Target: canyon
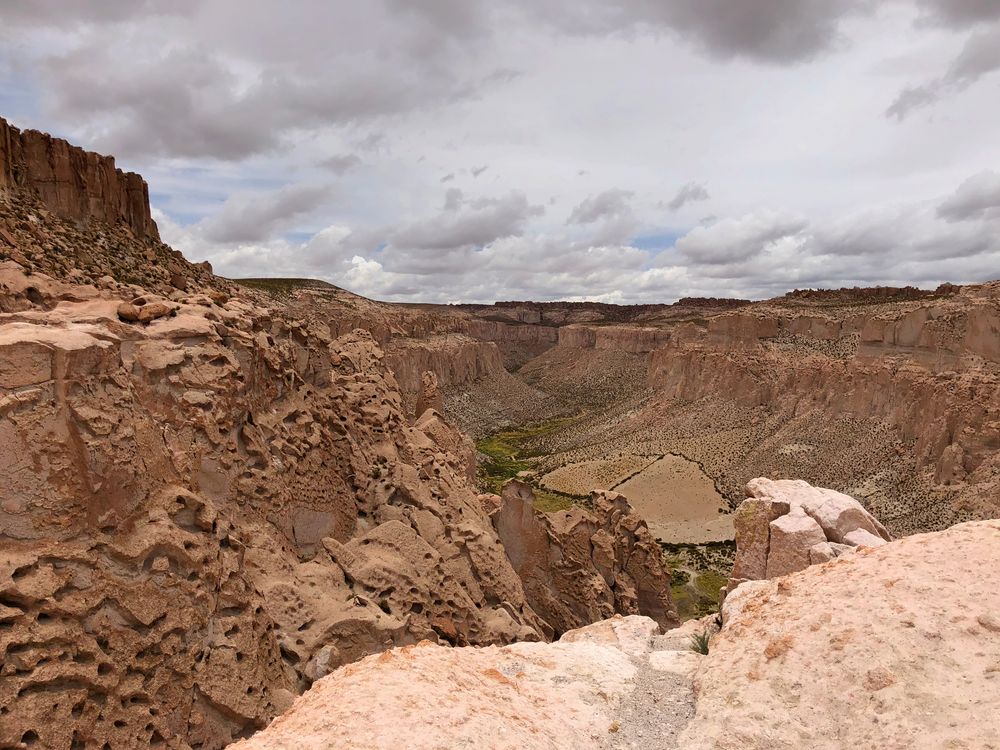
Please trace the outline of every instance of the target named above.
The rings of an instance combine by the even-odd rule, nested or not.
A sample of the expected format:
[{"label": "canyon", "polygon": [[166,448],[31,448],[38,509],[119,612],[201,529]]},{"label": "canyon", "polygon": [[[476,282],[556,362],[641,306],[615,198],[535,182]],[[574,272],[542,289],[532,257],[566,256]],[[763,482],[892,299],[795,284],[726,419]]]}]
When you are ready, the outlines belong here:
[{"label": "canyon", "polygon": [[[913,716],[931,706],[930,675],[947,672],[948,708],[932,735],[972,747],[998,741],[993,732],[954,733],[945,723],[968,718],[942,643],[975,650],[975,680],[995,679],[1000,611],[991,591],[974,594],[976,570],[995,564],[1000,503],[1000,282],[942,287],[799,290],[765,301],[689,298],[662,305],[514,302],[480,305],[388,304],[313,279],[223,279],[160,241],[142,177],[115,169],[114,160],[0,121],[0,567],[0,747],[227,747],[339,747],[353,731],[353,747],[384,747],[418,729],[429,747],[511,730],[508,747],[530,747],[532,731],[559,748],[638,742],[642,716],[670,715],[669,739],[688,747],[796,746],[832,731],[840,744],[889,742],[877,722],[832,730],[837,710],[829,696],[843,693],[908,737],[917,736]],[[848,538],[811,519],[819,497],[846,503],[868,537]],[[374,702],[407,723],[360,728],[351,701]],[[462,674],[450,708],[412,675]],[[764,712],[790,711],[814,733],[797,736],[760,720]],[[479,724],[460,727],[463,712],[499,707]],[[709,656],[694,655],[687,640],[711,633]],[[878,607],[877,617],[851,605],[860,590]],[[662,690],[669,707],[634,703]],[[892,619],[912,621],[913,633],[901,637]],[[816,693],[800,704],[790,696],[805,685]],[[880,668],[866,662],[902,644]],[[817,719],[799,715],[810,705],[824,707]]]}]

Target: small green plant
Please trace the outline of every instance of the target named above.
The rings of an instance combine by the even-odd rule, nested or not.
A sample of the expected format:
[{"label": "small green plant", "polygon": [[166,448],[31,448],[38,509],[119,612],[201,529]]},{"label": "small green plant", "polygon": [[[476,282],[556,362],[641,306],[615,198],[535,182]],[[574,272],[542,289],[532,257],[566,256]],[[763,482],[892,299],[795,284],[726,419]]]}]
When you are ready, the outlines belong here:
[{"label": "small green plant", "polygon": [[690,649],[695,652],[704,655],[708,655],[709,651],[710,634],[706,629],[704,632],[693,634],[690,638],[691,644]]}]

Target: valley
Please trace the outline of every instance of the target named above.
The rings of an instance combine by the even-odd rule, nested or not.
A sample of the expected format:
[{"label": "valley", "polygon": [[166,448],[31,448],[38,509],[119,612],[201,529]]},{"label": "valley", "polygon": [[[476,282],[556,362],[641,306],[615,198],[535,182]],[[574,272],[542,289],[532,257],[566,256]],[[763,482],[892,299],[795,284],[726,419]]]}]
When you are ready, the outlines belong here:
[{"label": "valley", "polygon": [[[7,747],[168,747],[212,749],[267,740],[302,714],[338,739],[359,727],[357,715],[331,726],[330,688],[373,698],[438,737],[435,717],[469,701],[512,708],[491,726],[540,726],[555,748],[575,737],[595,748],[637,736],[653,717],[671,738],[683,731],[707,748],[740,710],[733,684],[766,706],[788,686],[784,658],[802,683],[821,660],[826,682],[870,713],[858,691],[891,690],[898,675],[939,667],[950,675],[951,714],[992,709],[985,687],[972,703],[961,696],[966,675],[925,640],[946,636],[973,655],[976,681],[995,679],[996,595],[975,593],[974,571],[995,561],[1000,495],[1000,281],[959,286],[799,290],[761,301],[694,298],[653,305],[523,301],[481,305],[392,304],[369,299],[326,282],[297,278],[225,279],[161,241],[141,176],[117,170],[112,159],[0,121],[0,593],[0,745]],[[461,690],[411,716],[430,692],[405,669],[425,663],[437,683],[465,663]],[[391,721],[363,727],[375,747],[398,728]],[[935,703],[897,690],[904,714]],[[575,705],[573,730],[547,720],[551,714]],[[880,610],[875,621],[854,605],[861,594]],[[864,726],[876,736],[887,701]],[[916,629],[894,631],[899,613]],[[658,708],[654,684],[671,700]]]}]

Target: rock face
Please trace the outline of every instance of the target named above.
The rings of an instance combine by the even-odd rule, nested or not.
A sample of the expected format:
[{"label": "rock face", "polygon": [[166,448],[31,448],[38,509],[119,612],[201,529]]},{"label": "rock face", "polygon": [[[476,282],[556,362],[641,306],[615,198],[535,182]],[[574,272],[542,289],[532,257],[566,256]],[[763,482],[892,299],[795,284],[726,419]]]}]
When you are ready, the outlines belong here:
[{"label": "rock face", "polygon": [[705,622],[693,622],[659,637],[654,622],[640,617],[616,618],[566,633],[557,643],[450,649],[429,645],[407,646],[342,668],[320,681],[267,729],[235,746],[241,750],[324,750],[349,746],[363,749],[464,747],[585,749],[642,747],[695,750],[795,750],[799,748],[990,748],[1000,746],[1000,726],[993,719],[1000,711],[1000,594],[991,586],[969,594],[969,583],[1000,564],[1000,521],[961,524],[946,531],[910,537],[773,580],[745,583],[726,602],[726,626],[712,636],[708,656],[690,651],[690,636],[712,631]]},{"label": "rock face", "polygon": [[698,700],[696,715],[681,738],[680,746],[692,750],[766,750],[802,748],[891,747],[936,750],[940,748],[987,748],[1000,746],[1000,689],[1000,594],[994,586],[981,586],[983,572],[1000,566],[1000,521],[961,524],[942,532],[908,537],[877,548],[868,548],[780,579],[743,585],[726,601],[726,621],[696,677]]},{"label": "rock face", "polygon": [[159,240],[157,227],[151,216],[146,183],[140,175],[116,169],[113,157],[99,155],[71,145],[65,141],[34,130],[21,131],[0,117],[0,188],[34,189],[51,211],[66,218],[83,221],[98,220],[111,224],[125,223],[138,238]]},{"label": "rock face", "polygon": [[857,546],[875,547],[883,545],[892,539],[883,526],[856,499],[829,489],[814,487],[801,480],[776,480],[757,478],[746,485],[748,498],[738,508],[734,517],[737,550],[732,573],[724,596],[745,581],[774,578],[796,572],[814,564],[828,561]]},{"label": "rock face", "polygon": [[[977,286],[943,288],[930,293],[916,290],[852,290],[836,294],[780,298],[705,319],[700,325],[685,322],[674,327],[670,341],[651,354],[648,382],[663,398],[659,410],[686,403],[718,404],[723,410],[766,411],[776,423],[739,464],[747,471],[771,471],[836,478],[845,486],[865,486],[898,534],[948,525],[961,518],[996,516],[1000,468],[998,453],[1000,442],[1000,284],[992,282]],[[882,453],[881,472],[851,456],[854,445],[869,443],[869,453]],[[727,479],[732,498],[752,475]],[[889,426],[892,440],[878,449],[877,434]],[[909,466],[887,470],[885,465],[904,458]]]},{"label": "rock face", "polygon": [[[343,668],[319,682],[266,730],[232,747],[236,750],[329,750],[346,747],[368,750],[403,747],[419,750],[466,747],[488,747],[494,750],[575,750],[604,747],[607,740],[627,725],[620,719],[639,683],[657,685],[660,699],[671,704],[673,725],[686,724],[690,700],[689,675],[703,657],[689,652],[676,652],[656,642],[656,623],[640,616],[606,621],[565,634],[556,644],[524,643],[503,647],[449,649],[423,644],[396,649]],[[660,739],[667,736],[667,726],[660,725]]]},{"label": "rock face", "polygon": [[[391,369],[368,331],[330,335],[331,308],[301,309],[301,318],[247,295],[222,295],[211,288],[161,297],[125,284],[67,284],[8,261],[0,265],[0,387],[0,531],[7,540],[0,554],[0,655],[5,665],[0,687],[0,745],[37,742],[39,746],[169,744],[216,749],[263,726],[314,680],[365,655],[424,640],[455,645],[485,645],[537,640],[618,611],[646,611],[669,622],[669,584],[636,519],[611,498],[605,514],[555,522],[562,557],[559,610],[536,612],[524,588],[537,589],[535,571],[518,571],[472,485],[473,444],[431,407],[411,426]],[[621,542],[596,543],[610,533],[621,535]]]},{"label": "rock face", "polygon": [[594,492],[591,496],[592,512],[578,506],[564,512],[542,513],[533,508],[534,497],[530,485],[512,479],[504,487],[501,498],[492,503],[491,519],[512,565],[524,584],[526,598],[534,610],[553,628],[556,635],[615,614],[641,614],[651,618],[664,628],[675,626],[678,621],[668,595],[670,576],[663,564],[662,553],[641,518],[634,514],[625,497],[615,492]]}]

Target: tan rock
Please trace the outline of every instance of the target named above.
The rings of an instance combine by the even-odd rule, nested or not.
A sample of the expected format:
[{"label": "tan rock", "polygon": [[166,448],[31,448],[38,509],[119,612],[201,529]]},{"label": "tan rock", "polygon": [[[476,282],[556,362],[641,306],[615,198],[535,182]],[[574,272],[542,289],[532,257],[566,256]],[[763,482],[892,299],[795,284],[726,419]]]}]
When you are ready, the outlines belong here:
[{"label": "tan rock", "polygon": [[[758,581],[742,596],[746,583],[728,597],[729,614],[695,679],[698,698],[696,714],[678,743],[688,750],[865,747],[903,747],[926,750],[948,747],[982,748],[1000,746],[1000,724],[982,718],[1000,715],[1000,698],[991,669],[998,656],[997,633],[975,626],[979,611],[1000,611],[1000,594],[995,587],[980,587],[970,600],[968,583],[1000,565],[1000,521],[959,524],[946,531],[910,536],[823,566],[813,566],[776,581]],[[785,642],[782,655],[768,661],[760,644]]]},{"label": "tan rock", "polygon": [[770,522],[770,544],[767,559],[767,578],[782,576],[805,568],[810,565],[810,552],[813,546],[827,541],[819,524],[801,509],[797,509]]},{"label": "tan rock", "polygon": [[767,559],[770,536],[770,522],[789,511],[788,502],[766,498],[750,498],[741,503],[734,515],[735,536],[737,551],[731,578],[760,579],[766,577]]},{"label": "tan rock", "polygon": [[547,514],[533,509],[534,494],[530,486],[516,479],[505,483],[500,508],[490,516],[512,565],[524,583],[526,598],[536,612],[559,634],[615,614],[641,614],[651,618],[664,628],[676,624],[676,616],[669,598],[669,576],[663,565],[661,552],[642,521],[633,514],[625,497],[613,492],[596,492],[592,494],[593,514],[577,506],[570,510]]},{"label": "tan rock", "polygon": [[863,529],[856,529],[846,534],[843,538],[843,542],[853,547],[855,546],[878,547],[887,543],[884,539]]},{"label": "tan rock", "polygon": [[416,404],[415,415],[419,417],[428,409],[432,409],[438,412],[444,412],[443,400],[439,388],[437,376],[433,371],[425,371],[421,377],[421,390]]},{"label": "tan rock", "polygon": [[[631,692],[636,669],[627,653],[619,650],[615,627],[601,623],[599,634],[588,634],[587,629],[566,634],[567,638],[551,644],[521,643],[499,648],[444,648],[427,644],[396,649],[340,669],[320,681],[265,730],[233,746],[234,750],[260,750],[291,747],[312,750],[349,746],[360,750],[405,747],[417,750],[486,745],[497,750],[532,750],[541,747],[563,750],[598,747],[615,719],[615,710]],[[389,721],[358,720],[361,716],[392,717]],[[637,628],[647,634],[655,623]]]}]

